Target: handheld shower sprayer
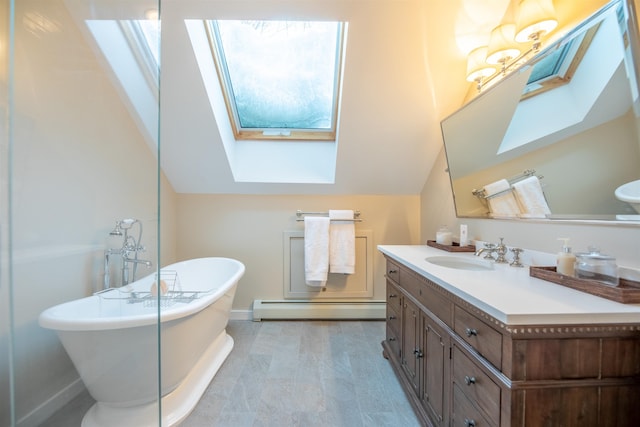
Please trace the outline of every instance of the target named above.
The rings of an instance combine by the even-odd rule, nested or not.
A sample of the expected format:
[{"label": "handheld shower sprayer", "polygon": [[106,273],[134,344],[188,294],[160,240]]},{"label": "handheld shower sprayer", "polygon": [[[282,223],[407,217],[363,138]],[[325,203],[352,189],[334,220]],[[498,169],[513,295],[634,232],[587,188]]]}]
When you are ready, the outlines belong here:
[{"label": "handheld shower sprayer", "polygon": [[123,234],[120,221],[116,221],[116,224],[114,228],[109,234],[111,236],[123,236]]},{"label": "handheld shower sprayer", "polygon": [[123,229],[129,229],[136,223],[140,223],[140,221],[136,219],[128,218],[127,219],[123,219],[119,221],[120,227]]},{"label": "handheld shower sprayer", "polygon": [[[142,233],[142,222],[137,219],[130,218],[126,218],[121,220],[117,220],[115,227],[109,234],[111,236],[117,236],[122,237],[122,247],[118,249],[107,249],[105,256],[105,288],[109,288],[109,255],[119,254],[122,258],[122,280],[121,287],[135,280],[138,264],[143,264],[150,268],[151,262],[137,258],[139,253],[145,251],[145,247],[141,245]],[[138,226],[138,234],[137,239],[128,233],[136,223]],[[132,274],[129,278],[129,264],[132,264]]]}]

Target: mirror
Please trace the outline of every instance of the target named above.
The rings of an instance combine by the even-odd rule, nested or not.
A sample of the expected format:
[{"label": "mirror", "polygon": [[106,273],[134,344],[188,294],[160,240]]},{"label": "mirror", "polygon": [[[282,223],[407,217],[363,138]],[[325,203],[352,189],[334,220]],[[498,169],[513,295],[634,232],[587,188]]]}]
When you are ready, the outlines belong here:
[{"label": "mirror", "polygon": [[[640,214],[629,203],[616,199],[616,189],[626,183],[640,179],[640,154],[638,90],[635,68],[637,37],[638,31],[631,1],[616,0],[610,3],[561,39],[548,46],[534,57],[480,94],[441,123],[457,217],[496,217],[640,221]],[[526,215],[521,212],[508,215],[492,214],[488,205],[498,200],[486,196],[485,186],[506,179],[510,189],[529,174],[538,177],[549,213],[541,215]]]}]

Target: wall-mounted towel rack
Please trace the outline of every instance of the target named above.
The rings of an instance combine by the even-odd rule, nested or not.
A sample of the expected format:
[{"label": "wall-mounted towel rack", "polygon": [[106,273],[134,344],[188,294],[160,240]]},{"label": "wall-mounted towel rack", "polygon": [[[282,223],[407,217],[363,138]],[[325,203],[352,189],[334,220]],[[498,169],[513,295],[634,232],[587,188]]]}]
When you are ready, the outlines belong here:
[{"label": "wall-mounted towel rack", "polygon": [[[296,221],[303,221],[304,219],[303,217],[306,215],[325,216],[329,216],[329,212],[304,212],[300,210],[297,210],[296,213],[297,218]],[[360,211],[358,210],[354,210],[354,217],[352,221],[356,222],[360,222],[364,221],[360,218]],[[340,220],[343,221],[349,221],[347,220]]]},{"label": "wall-mounted towel rack", "polygon": [[[526,169],[521,174],[508,178],[507,180],[510,185],[520,181],[536,174],[535,169]],[[492,196],[487,196],[484,189],[473,189],[472,192],[473,195],[483,199],[487,199],[505,194],[507,192],[511,191],[511,189],[496,193],[491,195]],[[537,175],[538,179],[542,179],[545,177],[542,175]]]}]

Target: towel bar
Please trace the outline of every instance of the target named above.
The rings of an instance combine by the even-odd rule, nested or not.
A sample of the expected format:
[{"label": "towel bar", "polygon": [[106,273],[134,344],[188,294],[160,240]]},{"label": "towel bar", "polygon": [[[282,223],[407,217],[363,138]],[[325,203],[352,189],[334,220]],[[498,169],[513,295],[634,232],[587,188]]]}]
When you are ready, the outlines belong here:
[{"label": "towel bar", "polygon": [[[328,216],[330,212],[304,212],[300,210],[297,210],[296,213],[297,218],[296,221],[302,221],[304,220],[303,216],[306,215],[313,215]],[[361,222],[363,221],[360,217],[359,219],[360,214],[360,210],[354,210],[354,217],[352,221],[357,222]],[[350,221],[348,220],[339,220],[342,221]]]},{"label": "towel bar", "polygon": [[[527,169],[520,174],[516,176],[512,177],[507,180],[510,185],[529,177],[535,175],[536,171],[533,169]],[[473,189],[472,192],[473,195],[484,199],[488,199],[502,195],[512,190],[511,189],[503,191],[493,194],[489,196],[486,196],[484,189]],[[542,175],[537,175],[538,179],[542,179],[545,177]]]}]

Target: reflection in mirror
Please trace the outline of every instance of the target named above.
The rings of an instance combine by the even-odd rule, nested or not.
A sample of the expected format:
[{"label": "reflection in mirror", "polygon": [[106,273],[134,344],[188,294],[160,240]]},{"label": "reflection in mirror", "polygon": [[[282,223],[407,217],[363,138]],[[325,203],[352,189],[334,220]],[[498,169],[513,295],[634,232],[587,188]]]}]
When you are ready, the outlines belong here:
[{"label": "reflection in mirror", "polygon": [[640,140],[638,130],[638,85],[635,74],[634,61],[638,30],[630,17],[633,5],[617,0],[611,2],[585,22],[442,122],[442,129],[453,192],[458,217],[493,217],[579,219],[640,220],[640,216],[629,203],[615,197],[616,188],[640,178]]}]

